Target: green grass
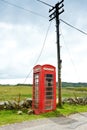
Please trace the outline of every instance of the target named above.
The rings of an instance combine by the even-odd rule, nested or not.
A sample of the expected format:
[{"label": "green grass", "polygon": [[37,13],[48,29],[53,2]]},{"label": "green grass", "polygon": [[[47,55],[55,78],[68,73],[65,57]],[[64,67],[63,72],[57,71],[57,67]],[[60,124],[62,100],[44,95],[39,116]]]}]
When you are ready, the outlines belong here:
[{"label": "green grass", "polygon": [[28,97],[32,97],[32,87],[22,86],[0,86],[0,101],[11,100],[16,100],[14,99],[18,98],[18,97],[20,93],[21,100]]},{"label": "green grass", "polygon": [[[21,100],[30,97],[28,98],[32,97],[32,87],[24,86],[0,86],[0,101],[10,100],[14,99],[13,100],[17,98],[18,98],[18,97],[20,93]],[[76,97],[74,96],[81,97],[87,97],[87,87],[75,87],[71,88],[62,88],[62,97]]]},{"label": "green grass", "polygon": [[62,88],[62,95],[63,99],[65,97],[76,97],[74,96],[79,97],[87,97],[87,87],[74,87],[70,88]]},{"label": "green grass", "polygon": [[62,116],[66,116],[74,113],[85,112],[87,112],[87,104],[86,106],[76,105],[78,106],[65,104],[60,108],[58,108],[54,111],[38,115],[29,115],[26,113],[25,112],[21,115],[17,115],[17,111],[15,110],[9,111],[11,110],[4,110],[0,111],[0,126],[3,125],[14,123],[18,122],[22,122],[27,120],[28,121],[38,119],[45,118],[54,117],[58,117],[62,115]]}]

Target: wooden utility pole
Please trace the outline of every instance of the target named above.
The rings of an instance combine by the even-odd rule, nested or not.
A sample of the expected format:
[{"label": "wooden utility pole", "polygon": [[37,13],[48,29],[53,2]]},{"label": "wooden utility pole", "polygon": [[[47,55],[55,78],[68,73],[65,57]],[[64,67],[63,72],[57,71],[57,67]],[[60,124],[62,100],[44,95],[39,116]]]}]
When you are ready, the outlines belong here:
[{"label": "wooden utility pole", "polygon": [[59,21],[59,15],[63,13],[64,11],[64,9],[62,7],[64,6],[63,2],[65,1],[63,0],[61,0],[61,1],[57,3],[54,7],[51,7],[53,8],[49,10],[49,13],[52,12],[49,16],[50,18],[49,22],[50,21],[54,19],[56,19],[56,25],[57,39],[57,54],[58,68],[58,105],[61,106],[62,104],[61,87],[62,89],[61,80],[61,63],[62,61],[60,57],[60,39],[59,26],[60,22]]}]

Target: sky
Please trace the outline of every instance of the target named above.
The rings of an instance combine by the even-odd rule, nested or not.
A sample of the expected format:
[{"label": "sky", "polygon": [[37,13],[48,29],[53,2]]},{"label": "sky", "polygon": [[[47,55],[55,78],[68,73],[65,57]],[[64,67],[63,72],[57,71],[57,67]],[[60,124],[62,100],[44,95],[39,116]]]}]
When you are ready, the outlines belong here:
[{"label": "sky", "polygon": [[[0,84],[9,84],[28,83],[32,83],[33,79],[33,72],[32,70],[35,65],[39,64],[41,65],[46,64],[50,64],[56,67],[56,76],[57,74],[57,54],[56,33],[56,26],[55,19],[50,22],[49,21],[49,9],[51,9],[52,8],[41,3],[36,0],[0,0]],[[62,61],[61,76],[63,82],[87,82],[87,48],[87,35],[84,34],[70,27],[61,21],[60,22],[60,39],[61,57]],[[64,13],[60,15],[60,19],[61,19],[76,27],[81,30],[85,32],[87,32],[87,0],[65,0],[64,3]],[[59,1],[57,0],[42,0],[45,2],[53,6]]]}]

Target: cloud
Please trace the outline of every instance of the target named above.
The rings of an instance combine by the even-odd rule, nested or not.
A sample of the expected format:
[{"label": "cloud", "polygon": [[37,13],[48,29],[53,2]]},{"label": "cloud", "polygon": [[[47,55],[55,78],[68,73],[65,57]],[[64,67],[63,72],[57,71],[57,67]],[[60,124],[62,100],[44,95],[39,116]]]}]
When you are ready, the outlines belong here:
[{"label": "cloud", "polygon": [[[12,0],[13,3],[21,6],[25,8],[26,9],[32,10],[48,17],[47,19],[44,18],[26,11],[12,6],[2,2],[0,2],[0,11],[1,9],[0,18],[1,16],[0,23],[0,79],[4,79],[7,82],[5,79],[9,79],[12,82],[10,79],[14,79],[18,82],[22,82],[16,79],[18,79],[19,78],[24,79],[29,73],[35,64],[36,61],[39,55],[45,39],[47,30],[49,25],[49,13],[48,11],[50,7],[44,5],[39,2],[33,1],[14,1]],[[65,81],[81,82],[85,81],[86,83],[86,69],[87,63],[86,54],[87,56],[86,45],[87,37],[74,29],[68,26],[61,22],[61,28],[62,32],[60,31],[61,35],[60,36],[61,54],[62,64],[62,80]],[[84,0],[83,6],[84,4],[84,9],[82,6],[81,2],[76,0],[70,1],[68,0],[64,2],[65,6],[64,7],[65,11],[60,17],[66,21],[84,31],[87,31],[86,28],[87,19],[86,16],[86,5]],[[56,34],[55,21],[53,21],[51,26],[47,37],[43,51],[40,58],[37,63],[38,64],[51,64],[57,67],[57,59]],[[56,5],[55,4],[57,1],[56,0],[52,1],[51,0],[47,1],[45,0],[45,2],[47,2],[52,5]],[[32,72],[30,76],[31,78],[32,76]],[[28,81],[29,83],[29,78]]]},{"label": "cloud", "polygon": [[[1,39],[0,57],[1,62],[0,71],[2,74],[0,76],[1,80],[3,78],[19,78],[26,77],[26,76],[31,69],[32,68],[33,68],[35,62],[41,50],[44,40],[45,36],[44,32],[48,31],[46,30],[48,29],[44,30],[41,34],[40,26],[39,28],[33,25],[25,25],[17,24],[19,25],[4,23],[0,23],[1,32],[3,30],[1,37],[2,41]],[[48,49],[47,52],[49,51]],[[46,60],[46,55],[45,58]]]}]

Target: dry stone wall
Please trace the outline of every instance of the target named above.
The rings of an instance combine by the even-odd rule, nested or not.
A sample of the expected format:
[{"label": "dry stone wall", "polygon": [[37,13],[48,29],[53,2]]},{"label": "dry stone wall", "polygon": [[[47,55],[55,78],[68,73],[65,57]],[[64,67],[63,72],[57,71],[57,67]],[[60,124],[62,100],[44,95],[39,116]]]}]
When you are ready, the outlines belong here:
[{"label": "dry stone wall", "polygon": [[17,109],[30,108],[32,107],[32,99],[28,98],[25,100],[23,100],[19,102],[13,100],[11,101],[4,101],[0,102],[0,110],[5,109],[10,110]]}]

